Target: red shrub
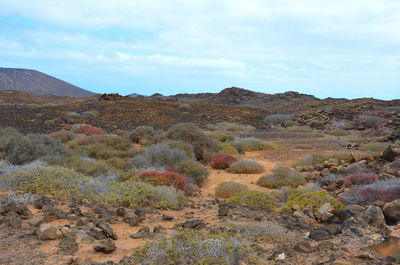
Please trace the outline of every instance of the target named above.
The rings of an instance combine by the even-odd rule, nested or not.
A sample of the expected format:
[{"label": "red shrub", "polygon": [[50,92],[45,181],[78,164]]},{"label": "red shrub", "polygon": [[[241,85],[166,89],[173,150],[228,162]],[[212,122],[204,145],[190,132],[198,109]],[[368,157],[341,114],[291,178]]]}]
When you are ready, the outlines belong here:
[{"label": "red shrub", "polygon": [[88,136],[93,135],[99,135],[103,134],[103,131],[100,129],[99,128],[88,125],[87,125],[83,127],[82,130],[83,133]]},{"label": "red shrub", "polygon": [[71,130],[72,129],[72,125],[71,124],[67,124],[64,126],[64,130]]},{"label": "red shrub", "polygon": [[350,176],[344,183],[346,187],[349,187],[353,185],[369,184],[374,182],[378,180],[378,176],[377,175],[372,173],[359,172],[355,174]]},{"label": "red shrub", "polygon": [[169,186],[173,185],[176,189],[184,190],[186,183],[186,181],[184,177],[174,172],[170,171],[162,173],[155,171],[147,171],[149,172],[144,172],[140,175],[140,179],[141,179],[146,182],[148,182],[155,186],[160,185],[164,185]]},{"label": "red shrub", "polygon": [[229,167],[230,165],[231,164],[239,160],[235,157],[231,155],[227,154],[219,154],[213,158],[211,162],[211,166],[215,169],[225,169]]}]

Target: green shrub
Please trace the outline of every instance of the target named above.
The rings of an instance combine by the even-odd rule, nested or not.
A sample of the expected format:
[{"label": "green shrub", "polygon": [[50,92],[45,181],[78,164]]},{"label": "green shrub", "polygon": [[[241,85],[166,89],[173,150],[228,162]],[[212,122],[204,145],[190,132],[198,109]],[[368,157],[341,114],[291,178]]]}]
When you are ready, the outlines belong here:
[{"label": "green shrub", "polygon": [[166,145],[153,145],[144,151],[146,152],[141,155],[136,156],[131,162],[129,167],[134,167],[143,169],[150,168],[162,168],[168,166],[175,168],[176,165],[182,161],[189,160],[185,152],[177,149],[173,149]]},{"label": "green shrub", "polygon": [[187,156],[188,159],[195,159],[193,147],[191,144],[180,141],[172,140],[168,140],[160,143],[162,145],[166,145],[172,149],[180,150],[185,152]]},{"label": "green shrub", "polygon": [[182,192],[177,192],[175,188],[163,186],[156,187],[150,184],[138,181],[130,180],[122,182],[116,182],[100,178],[91,178],[67,168],[59,167],[40,166],[24,171],[16,171],[11,174],[2,177],[2,181],[8,186],[21,191],[53,196],[57,199],[79,201],[84,199],[112,206],[121,206],[130,207],[149,206],[161,209],[179,209],[184,206],[186,200]]},{"label": "green shrub", "polygon": [[324,132],[327,134],[335,136],[345,136],[349,135],[349,132],[343,129],[332,129],[330,130],[325,130]]},{"label": "green shrub", "polygon": [[229,198],[228,202],[232,204],[242,205],[247,206],[253,209],[270,210],[270,211],[274,209],[276,205],[276,202],[274,198],[269,194],[268,193],[254,190],[246,190],[238,193]]},{"label": "green shrub", "polygon": [[317,154],[313,154],[304,158],[297,162],[294,166],[313,166],[311,167],[321,166],[325,161],[333,159],[338,161],[339,162],[341,161],[348,162],[352,159],[352,155],[349,153],[336,153],[334,154],[329,155]]},{"label": "green shrub", "polygon": [[270,150],[277,150],[278,146],[270,142],[265,141],[252,137],[248,137],[250,138],[238,138],[231,142],[231,145],[236,148],[239,152],[249,151]]},{"label": "green shrub", "polygon": [[207,179],[208,173],[207,169],[206,169],[200,165],[197,161],[189,160],[183,160],[176,164],[173,168],[176,172],[184,176],[188,183],[194,183],[197,185],[201,186],[202,183]]},{"label": "green shrub", "polygon": [[204,154],[204,149],[216,150],[216,141],[208,136],[206,133],[197,126],[191,123],[181,123],[175,125],[171,127],[165,132],[164,137],[167,139],[175,140],[179,140],[190,144],[193,146],[196,159],[200,161],[203,160]]},{"label": "green shrub", "polygon": [[149,145],[153,143],[154,143],[154,138],[156,134],[156,132],[152,127],[148,126],[140,126],[136,128],[135,128],[129,136],[129,138],[132,142],[145,145]]},{"label": "green shrub", "polygon": [[290,132],[301,133],[308,133],[312,132],[312,129],[310,127],[306,126],[292,126],[285,129]]},{"label": "green shrub", "polygon": [[218,142],[217,145],[217,152],[215,153],[221,154],[225,153],[226,154],[234,155],[235,156],[239,156],[239,154],[238,150],[229,143],[227,142]]},{"label": "green shrub", "polygon": [[367,143],[360,146],[359,150],[363,151],[376,152],[382,152],[386,150],[389,147],[390,143],[378,142],[369,142],[371,143]]},{"label": "green shrub", "polygon": [[265,171],[262,165],[257,162],[253,160],[247,159],[243,159],[245,160],[240,160],[231,164],[227,169],[228,172],[238,174],[257,174],[261,173]]},{"label": "green shrub", "polygon": [[244,264],[259,264],[257,252],[250,245],[246,240],[236,236],[223,233],[213,234],[205,230],[195,231],[197,230],[184,230],[175,234],[168,238],[163,237],[153,242],[148,242],[142,247],[135,249],[132,255],[140,261],[140,264],[147,265],[157,264],[164,265],[174,264],[175,265],[188,265],[192,264],[213,265]]},{"label": "green shrub", "polygon": [[231,181],[226,181],[219,183],[217,187],[216,186],[215,194],[217,197],[224,198],[229,198],[238,193],[245,190],[249,190],[248,189],[245,185]]},{"label": "green shrub", "polygon": [[77,156],[70,156],[65,159],[63,163],[59,163],[58,165],[74,169],[74,170],[87,176],[96,177],[101,176],[105,176],[111,174],[116,174],[115,170],[109,165],[108,165],[103,161],[88,158],[84,158]]},{"label": "green shrub", "polygon": [[217,130],[213,131],[209,131],[208,134],[211,137],[221,142],[227,142],[235,140],[234,139],[234,135],[233,137],[232,132],[220,130]]},{"label": "green shrub", "polygon": [[298,207],[302,209],[306,206],[311,206],[315,212],[317,210],[326,203],[331,203],[335,210],[337,211],[341,209],[343,205],[336,199],[328,194],[326,191],[317,191],[295,190],[291,190],[288,195],[286,204],[280,209],[282,210],[291,211],[292,207],[294,206]]},{"label": "green shrub", "polygon": [[254,131],[256,128],[254,126],[247,124],[243,124],[228,122],[220,122],[215,125],[211,124],[208,124],[207,127],[212,130],[220,130],[238,132],[240,131],[245,132]]},{"label": "green shrub", "polygon": [[297,186],[306,184],[306,181],[304,175],[299,172],[295,170],[290,169],[289,167],[283,166],[278,166],[273,169],[273,170],[272,174],[265,175],[261,177],[260,178],[257,182],[258,185],[263,187],[274,188],[278,188],[286,186],[291,187],[297,187]]},{"label": "green shrub", "polygon": [[71,140],[75,137],[75,134],[71,131],[65,130],[61,130],[56,132],[55,132],[51,134],[51,138],[52,137],[59,140],[63,143],[65,143]]},{"label": "green shrub", "polygon": [[39,159],[52,164],[56,164],[62,162],[71,152],[58,140],[45,135],[30,134],[25,136],[12,129],[3,129],[0,133],[0,139],[1,149],[0,153],[3,158],[14,164],[21,165]]}]

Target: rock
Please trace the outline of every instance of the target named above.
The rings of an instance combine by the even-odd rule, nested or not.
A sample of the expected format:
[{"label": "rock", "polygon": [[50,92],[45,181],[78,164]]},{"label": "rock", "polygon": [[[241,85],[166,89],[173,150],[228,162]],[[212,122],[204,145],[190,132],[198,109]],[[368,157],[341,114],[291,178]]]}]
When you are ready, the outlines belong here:
[{"label": "rock", "polygon": [[117,209],[116,212],[117,216],[124,217],[124,216],[126,213],[126,209],[122,207],[121,207]]},{"label": "rock", "polygon": [[39,198],[34,201],[33,206],[38,209],[42,209],[44,205],[51,205],[52,203],[51,199],[45,196],[40,196]]},{"label": "rock", "polygon": [[310,238],[314,240],[319,241],[324,240],[332,238],[331,237],[330,233],[324,230],[314,230],[310,232],[309,237]]},{"label": "rock", "polygon": [[196,229],[200,229],[205,227],[205,223],[201,220],[192,220],[177,224],[176,226],[179,226],[185,228]]},{"label": "rock", "polygon": [[229,206],[226,204],[219,204],[218,212],[218,216],[228,216],[229,214]]},{"label": "rock", "polygon": [[138,229],[140,230],[136,233],[130,235],[129,237],[133,238],[134,239],[138,239],[142,238],[151,237],[151,233],[149,227],[144,227],[140,229]]},{"label": "rock", "polygon": [[33,218],[28,220],[28,224],[33,227],[37,227],[44,223],[44,218],[42,217],[35,217],[37,218]]},{"label": "rock", "polygon": [[389,145],[385,151],[384,151],[382,155],[382,159],[387,160],[385,161],[391,162],[395,160],[395,158],[399,155],[395,152],[394,152],[391,145]]},{"label": "rock", "polygon": [[113,239],[109,238],[105,239],[99,240],[96,240],[93,245],[94,250],[98,252],[102,252],[106,254],[113,252],[116,248],[116,246]]},{"label": "rock", "polygon": [[321,221],[327,221],[333,216],[332,211],[332,205],[329,203],[325,203],[319,208],[317,212]]},{"label": "rock", "polygon": [[132,211],[127,211],[123,218],[123,220],[131,226],[135,226],[139,224],[143,219],[143,217],[140,217],[137,215]]},{"label": "rock", "polygon": [[326,251],[333,250],[334,246],[332,242],[325,240],[327,241],[324,241],[320,242],[318,246],[318,250],[322,252]]},{"label": "rock", "polygon": [[154,226],[153,231],[153,233],[158,233],[164,228],[160,225],[156,225],[158,226]]},{"label": "rock", "polygon": [[310,242],[306,241],[301,241],[297,243],[294,248],[297,251],[303,253],[311,253],[315,251],[315,249],[311,246]]},{"label": "rock", "polygon": [[132,265],[137,264],[137,259],[135,257],[129,256],[124,256],[120,261],[118,264],[119,265]]},{"label": "rock", "polygon": [[78,244],[75,239],[76,238],[67,236],[60,240],[59,245],[59,252],[65,255],[74,255],[78,250],[79,249]]},{"label": "rock", "polygon": [[396,200],[385,204],[383,208],[383,212],[385,217],[389,224],[393,224],[400,221],[400,200]]},{"label": "rock", "polygon": [[15,214],[10,214],[12,215],[5,216],[3,221],[6,225],[7,226],[14,229],[18,229],[22,227],[22,222],[21,217]]},{"label": "rock", "polygon": [[3,214],[8,215],[6,214],[16,213],[22,219],[28,219],[32,217],[32,213],[31,212],[25,204],[21,203],[17,203],[14,201],[10,201],[2,206],[2,210]]},{"label": "rock", "polygon": [[145,217],[146,211],[146,209],[145,208],[141,208],[139,207],[135,209],[134,212],[134,213],[140,217]]},{"label": "rock", "polygon": [[83,218],[79,218],[76,222],[76,226],[78,227],[82,227],[87,225],[88,223],[88,221],[86,217],[81,217]]},{"label": "rock", "polygon": [[368,248],[374,251],[383,257],[387,257],[388,256],[393,257],[397,259],[400,259],[400,238],[393,237],[389,237],[389,239],[374,245]]},{"label": "rock", "polygon": [[162,216],[162,220],[165,221],[170,221],[174,219],[174,217],[169,215],[163,214]]},{"label": "rock", "polygon": [[117,234],[109,227],[110,226],[104,223],[100,223],[96,226],[99,228],[103,231],[106,236],[115,240],[119,239],[118,238]]},{"label": "rock", "polygon": [[385,217],[381,209],[382,208],[380,208],[376,206],[369,206],[365,212],[365,216],[369,217],[366,221],[371,225],[376,226],[374,227],[379,227],[385,224]]},{"label": "rock", "polygon": [[38,230],[37,231],[37,235],[39,240],[53,240],[57,238],[58,236],[57,232],[57,228],[48,224],[42,224]]},{"label": "rock", "polygon": [[45,205],[47,206],[43,207],[42,206],[43,211],[43,215],[45,222],[49,222],[54,221],[60,219],[66,219],[67,217],[67,213],[64,212],[60,209],[50,206]]}]

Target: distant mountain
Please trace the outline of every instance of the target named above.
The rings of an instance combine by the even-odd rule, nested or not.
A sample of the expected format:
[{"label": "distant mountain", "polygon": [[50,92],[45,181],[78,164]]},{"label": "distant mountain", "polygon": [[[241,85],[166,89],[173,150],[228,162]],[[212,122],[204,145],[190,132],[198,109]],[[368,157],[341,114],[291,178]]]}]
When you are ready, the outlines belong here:
[{"label": "distant mountain", "polygon": [[39,95],[43,95],[46,94],[59,96],[82,97],[91,96],[96,94],[78,87],[56,78],[46,74],[40,72],[35,70],[24,69],[10,68],[0,68],[0,90],[15,90],[22,91]]}]

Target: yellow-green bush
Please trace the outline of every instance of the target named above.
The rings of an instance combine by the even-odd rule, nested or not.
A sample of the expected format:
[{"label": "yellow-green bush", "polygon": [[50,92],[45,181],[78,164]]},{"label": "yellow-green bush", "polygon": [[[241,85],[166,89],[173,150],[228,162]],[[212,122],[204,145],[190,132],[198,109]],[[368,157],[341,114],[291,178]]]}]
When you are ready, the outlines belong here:
[{"label": "yellow-green bush", "polygon": [[246,186],[242,184],[231,181],[225,181],[220,183],[219,183],[217,187],[216,186],[215,194],[217,197],[224,198],[229,198],[238,193],[245,190],[248,190],[247,186]]},{"label": "yellow-green bush", "polygon": [[250,151],[269,150],[275,150],[279,149],[277,145],[270,142],[264,141],[263,140],[252,137],[247,137],[249,138],[237,138],[233,141],[229,143],[237,149],[240,153],[246,151]]},{"label": "yellow-green bush", "polygon": [[337,153],[328,155],[318,154],[313,154],[304,158],[297,162],[294,166],[310,166],[314,167],[320,165],[322,165],[325,161],[333,159],[338,161],[339,162],[341,161],[348,162],[352,159],[352,155],[349,153]]},{"label": "yellow-green bush", "polygon": [[371,143],[364,144],[360,146],[359,150],[363,151],[374,152],[382,152],[386,150],[389,147],[390,143],[380,142],[369,142]]},{"label": "yellow-green bush", "polygon": [[74,132],[66,130],[62,130],[55,132],[51,134],[51,138],[52,137],[59,140],[63,143],[65,143],[73,139],[75,136]]},{"label": "yellow-green bush", "polygon": [[270,211],[274,209],[276,205],[276,202],[274,197],[268,193],[254,190],[246,190],[238,193],[229,198],[228,202],[232,204],[242,205],[247,206],[253,209],[270,210]]},{"label": "yellow-green bush", "polygon": [[294,189],[289,192],[286,203],[280,210],[291,211],[292,207],[294,206],[298,207],[302,209],[306,206],[311,206],[314,210],[318,210],[320,207],[326,203],[330,203],[334,208],[334,210],[338,211],[343,207],[342,203],[330,195],[325,191],[322,190],[320,191],[294,190]]},{"label": "yellow-green bush", "polygon": [[228,131],[218,130],[214,130],[216,131],[209,131],[208,134],[211,137],[221,142],[226,142],[235,140],[234,139],[234,135],[233,137],[232,132]]},{"label": "yellow-green bush", "polygon": [[272,174],[265,175],[259,178],[257,182],[258,185],[263,187],[274,188],[278,188],[286,186],[291,187],[296,187],[300,185],[304,185],[306,182],[304,175],[297,171],[285,166],[278,166],[273,169]]},{"label": "yellow-green bush", "polygon": [[145,145],[149,145],[153,143],[154,143],[154,138],[156,134],[156,132],[152,127],[148,126],[140,126],[136,128],[130,133],[129,138],[132,142]]},{"label": "yellow-green bush", "polygon": [[227,142],[218,142],[217,146],[218,152],[217,150],[217,154],[230,154],[235,156],[239,156],[239,154],[238,150],[229,143]]},{"label": "yellow-green bush", "polygon": [[192,160],[183,160],[176,164],[173,168],[176,172],[185,177],[186,181],[190,183],[192,182],[200,186],[207,179],[208,173],[207,169],[206,169],[200,165],[201,164],[196,161]]}]

